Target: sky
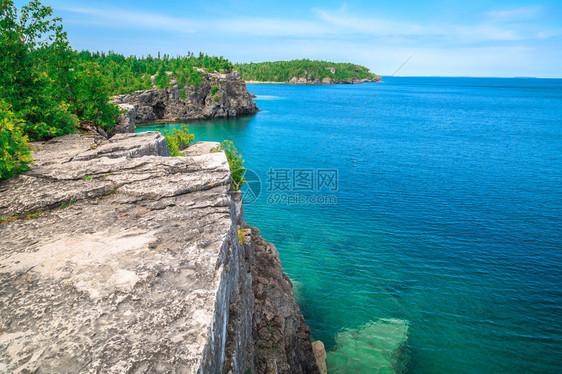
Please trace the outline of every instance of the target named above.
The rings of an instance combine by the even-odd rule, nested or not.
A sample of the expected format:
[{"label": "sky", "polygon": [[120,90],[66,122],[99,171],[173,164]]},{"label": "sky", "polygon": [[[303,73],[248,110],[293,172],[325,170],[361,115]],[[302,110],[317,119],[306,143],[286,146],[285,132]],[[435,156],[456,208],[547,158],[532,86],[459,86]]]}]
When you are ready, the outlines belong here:
[{"label": "sky", "polygon": [[[383,75],[414,76],[453,76],[540,77],[562,78],[562,1],[506,1],[502,0],[438,1],[334,1],[330,0],[314,1],[253,1],[241,0],[177,1],[132,0],[120,1],[94,0],[88,1],[42,0],[43,4],[53,7],[55,15],[61,17],[72,47],[78,50],[113,51],[128,55],[164,54],[183,55],[190,51],[226,57],[233,62],[258,62],[304,58],[356,63],[369,67],[372,72]],[[17,8],[28,2],[15,0]]]}]

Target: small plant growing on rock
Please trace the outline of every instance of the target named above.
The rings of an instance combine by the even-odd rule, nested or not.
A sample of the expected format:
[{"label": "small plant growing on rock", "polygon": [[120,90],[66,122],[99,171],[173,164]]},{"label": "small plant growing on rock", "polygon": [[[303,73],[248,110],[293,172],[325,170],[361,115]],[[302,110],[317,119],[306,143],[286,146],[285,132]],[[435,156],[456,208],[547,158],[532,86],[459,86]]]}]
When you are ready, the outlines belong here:
[{"label": "small plant growing on rock", "polygon": [[218,102],[219,101],[219,97],[218,94],[214,94],[213,99],[214,102]]},{"label": "small plant growing on rock", "polygon": [[211,94],[214,95],[216,94],[219,88],[217,85],[213,85],[211,89]]},{"label": "small plant growing on rock", "polygon": [[158,129],[158,130],[166,139],[169,150],[172,157],[185,156],[180,150],[181,149],[194,140],[194,134],[190,134],[187,125],[181,125],[181,129],[166,130]]},{"label": "small plant growing on rock", "polygon": [[242,186],[246,184],[245,176],[245,168],[243,165],[244,161],[241,154],[239,154],[232,141],[228,140],[224,140],[221,144],[221,148],[225,153],[227,157],[231,173],[232,179],[232,185],[233,191],[239,191]]},{"label": "small plant growing on rock", "polygon": [[240,229],[242,230],[238,230],[238,240],[240,245],[243,245],[244,241],[244,236],[245,238],[246,230],[244,229]]},{"label": "small plant growing on rock", "polygon": [[70,203],[61,205],[59,208],[60,210],[65,209],[73,205],[78,201],[76,200],[72,200]]}]

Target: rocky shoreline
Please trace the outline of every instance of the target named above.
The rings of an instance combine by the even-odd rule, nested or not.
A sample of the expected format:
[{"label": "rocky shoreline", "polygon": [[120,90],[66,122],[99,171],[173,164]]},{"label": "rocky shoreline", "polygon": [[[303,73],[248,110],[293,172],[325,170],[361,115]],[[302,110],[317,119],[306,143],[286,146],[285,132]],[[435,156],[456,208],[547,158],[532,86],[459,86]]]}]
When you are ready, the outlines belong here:
[{"label": "rocky shoreline", "polygon": [[304,85],[322,85],[345,84],[353,84],[372,83],[381,82],[382,78],[380,76],[373,78],[367,78],[361,79],[357,78],[343,79],[337,79],[325,78],[321,80],[317,79],[313,80],[305,77],[294,77],[287,82],[267,81],[262,81],[246,80],[245,83],[248,84],[281,84]]},{"label": "rocky shoreline", "polygon": [[170,157],[164,137],[156,132],[134,134],[118,134],[109,139],[96,135],[73,134],[34,144],[34,161],[31,170],[0,184],[0,320],[0,373],[34,372],[135,373],[173,372],[192,373],[319,373],[307,326],[294,300],[291,283],[283,273],[276,248],[261,237],[258,230],[244,223],[241,196],[231,192],[229,166],[224,152],[208,153],[208,145],[188,147],[185,157]]},{"label": "rocky shoreline", "polygon": [[209,73],[202,71],[203,76],[201,85],[180,87],[172,76],[171,88],[161,89],[155,88],[148,90],[135,91],[129,94],[114,96],[112,102],[128,110],[134,109],[134,119],[136,124],[178,122],[193,120],[203,120],[217,118],[228,118],[251,114],[259,111],[253,99],[237,71],[232,71],[224,73]]}]

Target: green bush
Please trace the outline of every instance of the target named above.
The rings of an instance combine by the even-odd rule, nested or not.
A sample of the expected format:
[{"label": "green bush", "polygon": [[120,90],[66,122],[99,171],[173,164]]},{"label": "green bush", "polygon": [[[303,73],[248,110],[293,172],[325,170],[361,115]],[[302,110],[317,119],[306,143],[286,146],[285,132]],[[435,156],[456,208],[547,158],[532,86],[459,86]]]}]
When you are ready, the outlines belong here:
[{"label": "green bush", "polygon": [[215,95],[219,88],[217,85],[213,85],[211,89],[211,94],[214,95]]},{"label": "green bush", "polygon": [[227,157],[231,173],[232,179],[232,186],[234,191],[239,191],[242,186],[246,184],[245,176],[245,168],[243,165],[244,161],[241,154],[239,154],[232,141],[228,140],[224,140],[221,144],[221,148],[225,153]]},{"label": "green bush", "polygon": [[219,97],[216,93],[213,97],[213,101],[216,102],[220,101],[219,100]]},{"label": "green bush", "polygon": [[181,129],[165,130],[160,129],[158,130],[166,139],[168,147],[170,151],[171,156],[175,157],[180,156],[184,156],[184,154],[180,152],[180,149],[184,148],[186,145],[194,140],[194,134],[190,134],[187,125],[181,125]]},{"label": "green bush", "polygon": [[4,100],[0,100],[0,181],[14,176],[29,169],[28,164],[32,162],[32,158],[27,140],[27,136],[23,134],[23,126],[24,122],[12,112],[10,107]]}]

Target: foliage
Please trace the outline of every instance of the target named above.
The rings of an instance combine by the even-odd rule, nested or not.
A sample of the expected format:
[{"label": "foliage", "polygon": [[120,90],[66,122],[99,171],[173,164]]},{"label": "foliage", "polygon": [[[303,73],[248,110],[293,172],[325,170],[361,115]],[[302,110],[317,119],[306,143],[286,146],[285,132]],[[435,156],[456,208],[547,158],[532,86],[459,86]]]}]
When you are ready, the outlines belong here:
[{"label": "foliage", "polygon": [[232,186],[234,191],[239,191],[242,186],[246,184],[245,176],[245,168],[243,165],[244,161],[241,154],[239,154],[232,141],[228,140],[224,140],[221,144],[221,148],[225,153],[227,157],[231,173],[232,179]]},{"label": "foliage", "polygon": [[220,98],[219,97],[216,93],[213,97],[213,101],[216,102],[218,102]]},{"label": "foliage", "polygon": [[106,131],[110,131],[115,127],[119,114],[119,108],[109,102],[109,97],[110,93],[109,86],[99,66],[94,63],[82,63],[76,69],[75,79],[71,90],[73,94],[71,99],[74,111],[83,122],[86,122],[102,128]]},{"label": "foliage", "polygon": [[60,18],[52,18],[52,8],[43,6],[38,0],[31,1],[28,5],[23,6],[19,14],[11,0],[2,0],[0,27],[0,95],[25,122],[24,130],[31,140],[41,140],[75,131],[77,123],[76,117],[71,114],[68,106],[64,102],[68,95],[68,89],[72,76],[71,64],[72,53],[62,27]]},{"label": "foliage", "polygon": [[32,160],[30,149],[27,142],[27,136],[23,134],[23,121],[11,111],[9,106],[4,100],[0,100],[0,181],[9,178],[29,169],[28,165]]},{"label": "foliage", "polygon": [[190,134],[187,125],[181,125],[181,129],[165,130],[159,129],[158,131],[165,137],[172,157],[183,156],[185,155],[179,151],[184,148],[186,145],[194,140],[194,134]]},{"label": "foliage", "polygon": [[81,61],[70,47],[60,19],[53,16],[52,8],[42,5],[40,1],[33,0],[18,11],[12,0],[0,0],[0,98],[2,98],[3,144],[1,163],[2,179],[24,170],[28,162],[27,141],[43,140],[75,132],[81,121],[109,131],[115,126],[119,111],[118,107],[109,103],[110,95],[110,88],[103,72],[98,64]]},{"label": "foliage", "polygon": [[219,88],[217,85],[213,85],[211,89],[211,95],[215,95]]},{"label": "foliage", "polygon": [[[75,132],[80,122],[108,132],[114,128],[119,114],[118,107],[110,103],[110,95],[152,88],[151,75],[158,73],[157,82],[161,87],[169,87],[171,78],[165,73],[171,71],[180,85],[200,85],[203,78],[202,70],[211,71],[229,70],[233,68],[232,63],[222,57],[214,57],[201,53],[197,56],[190,52],[185,56],[172,58],[165,54],[157,59],[150,56],[139,58],[135,56],[126,57],[112,52],[107,53],[76,52],[70,46],[60,18],[54,17],[52,8],[42,5],[39,0],[33,0],[18,10],[12,0],[0,0],[0,97],[2,101],[2,148],[0,152],[0,167],[3,179],[23,171],[31,160],[27,141],[43,140]],[[193,135],[170,134],[172,147]]]},{"label": "foliage", "polygon": [[168,88],[171,87],[170,84],[170,76],[163,70],[165,69],[160,69],[158,73],[155,78],[155,85],[160,89]]},{"label": "foliage", "polygon": [[181,86],[197,86],[201,84],[203,75],[200,69],[211,71],[230,70],[234,68],[231,62],[222,57],[209,56],[200,52],[197,56],[190,52],[184,56],[171,57],[165,53],[162,57],[155,58],[149,55],[145,57],[130,56],[126,57],[113,51],[107,52],[96,52],[82,51],[77,55],[80,62],[94,62],[98,64],[101,70],[108,80],[112,94],[124,94],[139,90],[152,88],[150,77],[156,73],[155,84],[159,87],[166,88],[170,85],[169,76],[165,76],[166,72],[171,72]]},{"label": "foliage", "polygon": [[[348,63],[338,63],[323,61],[303,59],[299,60],[239,64],[235,65],[235,69],[239,71],[244,80],[266,81],[287,82],[294,77],[304,77],[311,80],[327,78],[335,79],[366,78],[374,78],[378,75],[369,72],[368,68],[359,65]],[[334,68],[336,73],[333,73],[329,68]]]}]

